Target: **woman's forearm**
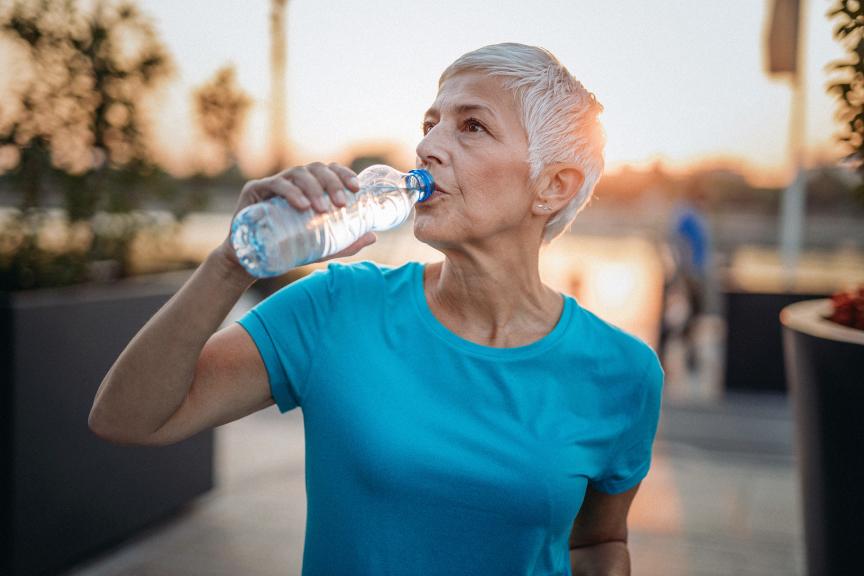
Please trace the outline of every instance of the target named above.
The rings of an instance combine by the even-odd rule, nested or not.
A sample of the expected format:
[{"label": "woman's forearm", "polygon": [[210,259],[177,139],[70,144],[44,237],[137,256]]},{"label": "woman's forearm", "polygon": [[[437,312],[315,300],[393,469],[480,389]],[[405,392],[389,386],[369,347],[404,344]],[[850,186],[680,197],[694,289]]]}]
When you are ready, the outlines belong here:
[{"label": "woman's forearm", "polygon": [[209,256],[175,295],[153,316],[129,343],[105,376],[97,392],[89,419],[90,428],[99,435],[118,442],[138,442],[147,438],[171,417],[184,401],[193,381],[198,358],[207,340],[219,327],[241,296],[254,280],[229,261],[220,247]]},{"label": "woman's forearm", "polygon": [[569,550],[572,576],[630,576],[630,559],[627,543],[622,541],[615,541],[577,548]]}]

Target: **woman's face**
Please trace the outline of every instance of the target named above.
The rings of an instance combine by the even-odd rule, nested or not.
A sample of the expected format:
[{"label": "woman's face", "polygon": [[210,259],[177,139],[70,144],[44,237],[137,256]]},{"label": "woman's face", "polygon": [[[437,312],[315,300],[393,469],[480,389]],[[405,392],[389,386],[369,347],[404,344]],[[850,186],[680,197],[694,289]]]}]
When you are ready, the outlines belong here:
[{"label": "woman's face", "polygon": [[497,78],[472,72],[463,72],[450,77],[441,86],[435,101],[425,115],[423,125],[424,137],[417,147],[417,166],[431,171],[438,189],[430,199],[416,205],[414,232],[418,239],[437,248],[462,245],[467,242],[519,237],[530,231],[532,195],[529,191],[529,172],[527,135],[521,124],[516,101]]}]

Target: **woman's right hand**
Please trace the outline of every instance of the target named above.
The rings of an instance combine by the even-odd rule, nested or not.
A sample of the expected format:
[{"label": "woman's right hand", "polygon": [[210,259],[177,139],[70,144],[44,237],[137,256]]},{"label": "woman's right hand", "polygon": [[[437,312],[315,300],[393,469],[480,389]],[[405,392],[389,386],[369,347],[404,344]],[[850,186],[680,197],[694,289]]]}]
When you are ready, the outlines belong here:
[{"label": "woman's right hand", "polygon": [[[312,208],[321,214],[329,209],[328,200],[339,209],[347,204],[343,189],[347,189],[353,192],[359,191],[360,186],[355,173],[349,168],[334,162],[327,165],[320,162],[314,162],[303,166],[293,167],[275,175],[247,182],[242,189],[232,219],[245,207],[277,196],[285,198],[291,206],[301,212]],[[375,242],[377,238],[374,232],[368,232],[342,251],[319,260],[323,261],[355,254],[364,247]],[[232,244],[229,231],[228,236],[217,249],[221,256],[234,268],[251,278],[239,262]]]}]

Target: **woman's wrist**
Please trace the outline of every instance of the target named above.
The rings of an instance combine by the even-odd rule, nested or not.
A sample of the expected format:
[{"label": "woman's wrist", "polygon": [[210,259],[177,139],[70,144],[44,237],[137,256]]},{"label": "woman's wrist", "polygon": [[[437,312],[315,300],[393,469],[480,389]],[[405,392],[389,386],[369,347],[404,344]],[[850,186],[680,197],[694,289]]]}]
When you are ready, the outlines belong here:
[{"label": "woman's wrist", "polygon": [[205,263],[214,267],[222,280],[236,286],[241,287],[245,290],[255,282],[256,278],[248,273],[239,262],[234,254],[233,249],[227,244],[227,240],[210,253],[207,258]]}]

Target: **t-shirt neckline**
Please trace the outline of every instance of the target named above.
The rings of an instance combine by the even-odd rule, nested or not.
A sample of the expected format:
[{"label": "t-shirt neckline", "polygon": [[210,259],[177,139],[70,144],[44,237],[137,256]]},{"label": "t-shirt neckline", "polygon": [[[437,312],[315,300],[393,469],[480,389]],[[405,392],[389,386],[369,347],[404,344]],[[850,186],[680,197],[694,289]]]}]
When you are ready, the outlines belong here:
[{"label": "t-shirt neckline", "polygon": [[541,338],[529,344],[523,346],[502,348],[482,345],[463,338],[450,330],[435,317],[428,305],[425,294],[423,277],[425,264],[421,262],[414,262],[412,276],[413,292],[416,308],[424,323],[436,336],[457,349],[472,354],[501,360],[512,359],[520,359],[537,355],[547,350],[557,342],[567,330],[572,317],[575,300],[562,293],[563,308],[558,320],[552,330]]}]

